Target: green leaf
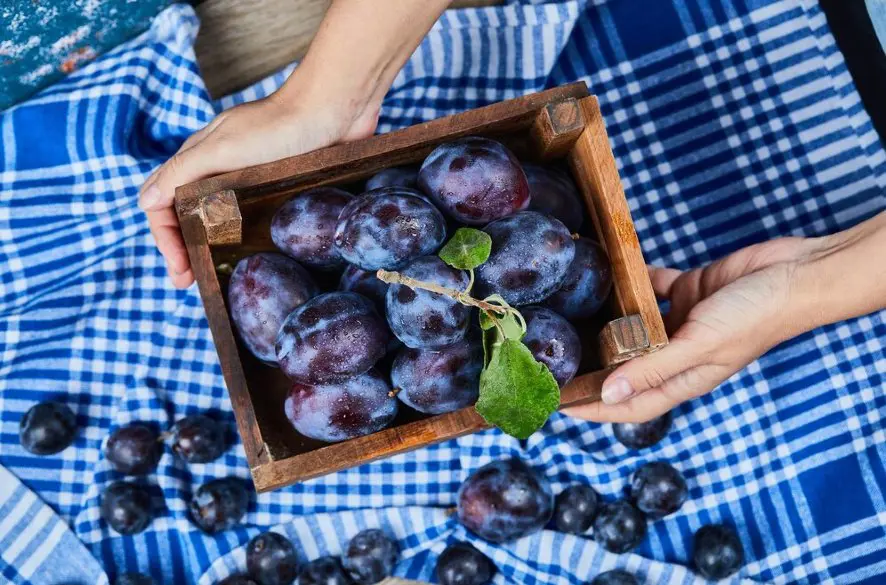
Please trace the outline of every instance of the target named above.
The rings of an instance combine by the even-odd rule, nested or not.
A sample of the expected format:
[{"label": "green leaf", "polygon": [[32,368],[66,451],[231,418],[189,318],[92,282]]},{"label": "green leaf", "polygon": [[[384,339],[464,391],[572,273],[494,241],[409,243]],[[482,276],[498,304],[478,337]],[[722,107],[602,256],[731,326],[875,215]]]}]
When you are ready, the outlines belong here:
[{"label": "green leaf", "polygon": [[445,263],[457,269],[466,270],[471,270],[486,262],[491,252],[492,241],[490,236],[485,232],[471,228],[459,228],[448,242],[443,246],[438,255]]},{"label": "green leaf", "polygon": [[548,418],[559,407],[560,397],[558,384],[547,367],[536,361],[528,348],[522,342],[506,338],[498,345],[492,345],[490,361],[481,374],[479,399],[476,404],[476,409],[486,421],[498,427],[508,434],[520,439],[525,439],[544,425]]}]

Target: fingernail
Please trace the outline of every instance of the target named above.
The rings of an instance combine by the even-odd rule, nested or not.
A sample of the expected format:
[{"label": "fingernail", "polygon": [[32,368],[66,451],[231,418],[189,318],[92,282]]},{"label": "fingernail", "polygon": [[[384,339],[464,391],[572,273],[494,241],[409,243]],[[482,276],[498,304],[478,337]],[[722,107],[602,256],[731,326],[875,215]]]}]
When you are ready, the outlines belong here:
[{"label": "fingernail", "polygon": [[619,377],[604,383],[602,390],[602,401],[606,404],[618,404],[631,397],[635,393],[629,381],[623,377]]},{"label": "fingernail", "polygon": [[142,210],[150,210],[159,201],[161,194],[159,187],[155,184],[148,188],[141,196],[139,201],[139,205]]}]

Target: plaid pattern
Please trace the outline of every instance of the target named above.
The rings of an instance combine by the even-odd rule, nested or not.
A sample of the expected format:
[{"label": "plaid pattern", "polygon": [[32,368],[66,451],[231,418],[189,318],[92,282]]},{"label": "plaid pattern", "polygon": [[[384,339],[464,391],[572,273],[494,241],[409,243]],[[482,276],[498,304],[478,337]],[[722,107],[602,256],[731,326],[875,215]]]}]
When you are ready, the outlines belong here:
[{"label": "plaid pattern", "polygon": [[[885,313],[820,329],[783,344],[704,397],[677,408],[673,431],[661,444],[637,455],[614,441],[610,428],[556,415],[543,431],[521,443],[492,430],[255,497],[243,527],[209,538],[187,521],[185,504],[192,488],[216,476],[248,474],[239,442],[217,463],[186,466],[166,453],[149,481],[155,486],[159,515],[145,534],[117,537],[99,521],[98,494],[116,476],[101,456],[102,439],[115,427],[137,419],[165,427],[183,415],[211,409],[234,425],[197,290],[172,291],[135,199],[142,180],[220,108],[267,94],[283,80],[282,73],[234,97],[211,104],[198,75],[191,47],[197,24],[191,8],[180,6],[164,11],[149,31],[0,118],[0,462],[58,513],[111,577],[130,570],[151,573],[160,583],[212,583],[243,564],[243,543],[271,525],[291,536],[306,559],[337,550],[360,526],[383,525],[399,538],[405,556],[396,573],[430,580],[436,554],[453,538],[471,538],[443,511],[453,505],[457,487],[469,471],[495,458],[519,454],[549,476],[556,490],[579,479],[592,483],[607,499],[620,495],[632,470],[649,459],[667,459],[685,472],[691,498],[677,515],[650,524],[650,534],[636,554],[611,556],[588,539],[545,532],[501,548],[478,542],[500,569],[495,583],[579,584],[615,566],[625,566],[649,583],[692,583],[687,571],[692,533],[704,523],[727,520],[739,528],[749,560],[735,582],[882,584],[886,568],[886,478]],[[818,7],[809,0],[592,0],[453,11],[444,15],[397,78],[382,110],[382,131],[583,78],[600,99],[647,261],[689,269],[746,245],[781,235],[816,235],[840,230],[885,209],[886,158]],[[18,446],[18,420],[35,401],[59,399],[75,410],[82,429],[73,447],[54,457],[34,458]],[[6,571],[17,571],[27,559],[4,559]],[[0,492],[8,503],[12,493],[4,480]]]}]

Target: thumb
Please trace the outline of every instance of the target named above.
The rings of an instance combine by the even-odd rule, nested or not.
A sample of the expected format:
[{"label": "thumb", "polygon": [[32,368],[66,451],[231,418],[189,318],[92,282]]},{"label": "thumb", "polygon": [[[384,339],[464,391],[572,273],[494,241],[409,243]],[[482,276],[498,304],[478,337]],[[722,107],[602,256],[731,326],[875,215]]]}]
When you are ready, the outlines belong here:
[{"label": "thumb", "polygon": [[702,363],[703,352],[699,348],[697,343],[676,339],[658,351],[631,360],[615,369],[605,380],[602,387],[602,401],[606,404],[615,404],[620,403],[648,390],[662,386],[670,379]]},{"label": "thumb", "polygon": [[139,197],[139,206],[146,212],[162,210],[172,205],[177,187],[209,176],[230,170],[229,162],[218,147],[216,141],[210,140],[201,142],[190,148],[181,150],[160,167],[146,183]]}]

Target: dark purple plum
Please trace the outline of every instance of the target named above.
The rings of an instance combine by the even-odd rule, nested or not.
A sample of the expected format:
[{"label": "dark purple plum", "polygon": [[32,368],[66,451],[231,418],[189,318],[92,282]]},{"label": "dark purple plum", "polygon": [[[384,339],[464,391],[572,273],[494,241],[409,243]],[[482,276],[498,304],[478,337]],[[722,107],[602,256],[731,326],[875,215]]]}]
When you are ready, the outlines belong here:
[{"label": "dark purple plum", "polygon": [[438,558],[435,570],[440,585],[485,585],[491,582],[496,570],[489,558],[467,542],[458,542],[447,547]]},{"label": "dark purple plum", "polygon": [[588,485],[577,484],[568,487],[556,496],[553,519],[558,531],[575,534],[582,534],[589,530],[596,516],[599,504],[599,497],[596,491]]},{"label": "dark purple plum", "polygon": [[204,415],[198,414],[185,417],[177,421],[170,430],[171,449],[177,455],[188,463],[207,463],[219,458],[226,448],[224,427],[213,419]]},{"label": "dark purple plum", "polygon": [[397,390],[397,398],[414,409],[427,414],[442,414],[472,405],[476,402],[479,392],[479,379],[484,363],[483,349],[478,335],[476,339],[466,339],[459,343],[437,350],[420,350],[404,347],[398,353],[393,363],[391,374],[392,384]]},{"label": "dark purple plum", "polygon": [[672,416],[670,412],[664,413],[664,415],[643,423],[615,423],[612,425],[614,434],[617,440],[627,447],[634,449],[640,449],[649,447],[656,444],[663,439],[671,427],[672,421]]},{"label": "dark purple plum", "polygon": [[76,417],[67,405],[57,402],[47,401],[32,406],[21,419],[19,429],[19,437],[22,447],[31,453],[37,455],[48,455],[60,452],[72,444],[76,435],[77,430]]},{"label": "dark purple plum", "polygon": [[286,318],[277,336],[276,349],[279,364],[284,373],[293,380],[305,384],[321,384],[341,381],[366,372],[385,354],[390,335],[387,327],[369,299],[355,293],[345,292],[333,292],[319,295],[296,309]]},{"label": "dark purple plum", "polygon": [[631,481],[631,496],[637,507],[651,518],[660,518],[676,512],[687,499],[688,491],[685,479],[677,469],[665,462],[656,461],[647,463],[634,472]]},{"label": "dark purple plum", "polygon": [[339,282],[338,290],[357,293],[367,298],[373,302],[379,314],[384,316],[385,312],[385,298],[389,285],[385,282],[376,277],[376,271],[367,271],[353,265],[348,265],[343,272]]},{"label": "dark purple plum", "polygon": [[388,426],[393,420],[398,410],[396,399],[392,397],[391,387],[381,375],[374,369],[366,373],[341,382],[317,385],[294,384],[285,403],[285,413],[296,430],[305,436],[327,442],[336,442],[374,433]]},{"label": "dark purple plum", "polygon": [[156,582],[150,577],[146,575],[137,573],[126,573],[118,576],[114,581],[114,585],[156,585]]},{"label": "dark purple plum", "polygon": [[319,290],[310,275],[295,261],[280,254],[272,253],[259,253],[239,261],[231,277],[228,292],[229,307],[234,325],[247,348],[259,359],[267,363],[276,364],[275,342],[277,334],[285,318],[296,308],[318,294]]},{"label": "dark purple plum", "polygon": [[145,530],[153,519],[151,496],[147,488],[142,485],[124,481],[116,481],[107,486],[101,496],[100,503],[100,514],[103,520],[116,532],[123,535],[129,535],[139,533]]},{"label": "dark purple plum", "polygon": [[618,569],[599,574],[589,585],[640,585],[638,580],[631,574],[623,570],[618,570]]},{"label": "dark purple plum", "polygon": [[418,185],[426,193],[447,213],[460,222],[472,225],[481,225],[526,209],[530,202],[529,187],[524,172],[514,155],[500,143],[485,138],[468,137],[438,146],[425,160],[419,172]]},{"label": "dark purple plum", "polygon": [[[464,338],[469,324],[470,309],[449,297],[441,294],[424,290],[414,290],[404,285],[391,284],[386,296],[387,318],[392,331],[406,346],[416,349],[437,349],[459,342]],[[402,275],[460,291],[466,290],[470,279],[466,273],[446,265],[438,256],[426,256],[415,260],[402,271]]]},{"label": "dark purple plum", "polygon": [[295,550],[291,542],[284,536],[275,532],[267,532],[258,535],[251,539],[246,548],[246,564],[248,573],[256,580],[263,585],[289,585],[297,578],[298,564]]},{"label": "dark purple plum", "polygon": [[105,456],[113,468],[118,472],[130,475],[143,475],[149,473],[155,469],[162,454],[162,444],[157,433],[149,427],[140,423],[134,423],[116,429],[109,437],[104,450]]},{"label": "dark purple plum", "polygon": [[312,268],[325,269],[335,268],[343,264],[342,258],[334,243],[335,228],[340,214],[347,204],[355,199],[351,194],[333,187],[321,187],[298,194],[282,205],[273,216],[270,229],[273,242],[284,253]]},{"label": "dark purple plum", "polygon": [[590,317],[598,311],[608,296],[612,286],[612,272],[608,257],[600,244],[581,236],[575,243],[575,255],[562,286],[547,299],[543,304],[570,320],[574,320]]},{"label": "dark purple plum", "polygon": [[346,574],[338,558],[330,556],[325,556],[316,559],[302,566],[298,579],[298,585],[351,585],[350,579]]},{"label": "dark purple plum", "polygon": [[527,323],[527,330],[523,343],[529,348],[536,360],[546,365],[553,375],[560,387],[564,386],[573,378],[579,367],[582,352],[580,339],[575,329],[567,320],[550,310],[542,307],[527,307],[520,310]]},{"label": "dark purple plum", "polygon": [[573,233],[578,231],[582,225],[584,212],[579,197],[578,189],[567,172],[558,168],[524,164],[523,168],[527,178],[531,198],[529,209],[552,216],[559,220]]},{"label": "dark purple plum", "polygon": [[696,569],[704,578],[715,581],[727,578],[737,572],[744,563],[744,551],[742,543],[733,527],[721,524],[703,526],[695,533],[693,547],[693,559]]},{"label": "dark purple plum", "polygon": [[446,238],[446,221],[442,214],[417,191],[402,187],[387,187],[366,193],[346,206],[339,217],[334,240],[343,258],[364,270],[396,270],[418,257],[433,253],[440,248]]},{"label": "dark purple plum", "polygon": [[343,557],[343,565],[355,585],[373,585],[392,575],[399,553],[397,544],[380,529],[368,529],[360,532],[351,539]]},{"label": "dark purple plum", "polygon": [[394,167],[382,170],[368,180],[365,187],[366,191],[387,187],[398,187],[417,188],[418,168],[412,167]]},{"label": "dark purple plum", "polygon": [[483,230],[492,237],[492,250],[488,261],[476,270],[476,293],[482,297],[498,293],[510,304],[516,306],[541,302],[561,287],[566,278],[575,254],[575,246],[570,234],[564,225],[554,218],[530,211],[525,211],[489,224]]},{"label": "dark purple plum", "polygon": [[484,539],[494,543],[502,543],[515,540],[541,530],[552,517],[554,501],[553,495],[547,479],[537,474],[519,458],[490,463],[478,469],[468,477],[459,490],[457,498],[458,518],[465,527]]},{"label": "dark purple plum", "polygon": [[200,486],[193,494],[189,503],[190,516],[193,522],[206,533],[212,534],[236,527],[246,513],[249,501],[249,497],[243,479],[228,477],[210,481]]},{"label": "dark purple plum", "polygon": [[647,532],[647,522],[643,513],[626,500],[620,500],[609,504],[605,504],[600,510],[594,522],[594,540],[601,546],[610,552],[619,553],[625,553],[637,547],[645,537]]}]

